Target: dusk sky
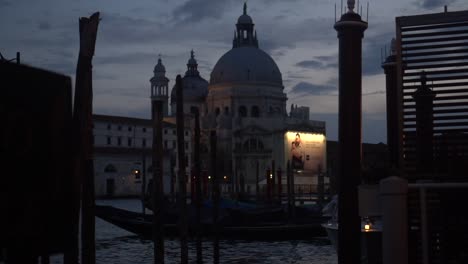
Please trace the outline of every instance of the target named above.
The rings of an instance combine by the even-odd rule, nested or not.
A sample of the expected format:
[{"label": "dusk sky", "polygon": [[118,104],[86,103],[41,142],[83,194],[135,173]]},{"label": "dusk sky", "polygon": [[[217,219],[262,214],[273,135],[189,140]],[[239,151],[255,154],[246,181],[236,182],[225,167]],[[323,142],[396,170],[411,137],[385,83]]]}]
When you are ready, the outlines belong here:
[{"label": "dusk sky", "polygon": [[[184,74],[191,49],[195,51],[201,75],[207,80],[214,65],[223,54],[232,48],[232,40],[237,19],[242,13],[242,0],[87,0],[43,0],[37,1],[15,0],[0,0],[0,52],[7,59],[14,58],[17,51],[21,52],[22,63],[51,70],[71,76],[74,80],[79,48],[78,19],[100,10],[102,19],[99,27],[93,66],[94,78],[94,112],[99,114],[118,115],[145,118],[150,118],[150,78],[160,53],[172,88],[177,74]],[[273,57],[281,71],[288,100],[287,109],[293,104],[309,106],[312,119],[326,121],[328,139],[337,140],[338,89],[337,85],[338,71],[337,65],[338,41],[334,28],[334,7],[336,2],[338,17],[341,1],[321,0],[249,0],[247,13],[252,17],[258,34],[259,46]],[[428,13],[442,12],[445,4],[449,11],[468,10],[468,0],[376,0],[369,2],[369,25],[363,40],[363,142],[386,142],[385,107],[385,78],[381,66],[381,49],[387,46],[395,33],[395,17]],[[363,18],[367,16],[366,7],[367,1],[359,1],[363,6]]]}]

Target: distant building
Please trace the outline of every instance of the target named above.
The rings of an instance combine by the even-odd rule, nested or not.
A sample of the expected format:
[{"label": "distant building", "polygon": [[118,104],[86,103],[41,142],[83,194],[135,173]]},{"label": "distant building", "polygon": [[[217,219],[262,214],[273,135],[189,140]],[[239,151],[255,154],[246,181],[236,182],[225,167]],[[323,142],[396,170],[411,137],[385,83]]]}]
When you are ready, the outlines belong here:
[{"label": "distant building", "polygon": [[[133,196],[141,194],[143,176],[146,176],[147,181],[152,178],[153,173],[152,158],[152,151],[151,153],[153,132],[151,120],[147,119],[132,118],[116,116],[100,115],[93,115],[93,122],[95,169],[95,188],[96,196]],[[166,193],[170,193],[172,188],[174,188],[173,183],[174,170],[177,165],[176,152],[177,154],[176,128],[174,124],[165,121],[163,125],[164,174],[164,189]],[[187,171],[191,168],[192,134],[191,129],[185,129],[185,144]],[[135,170],[139,170],[141,175],[135,175]]]},{"label": "distant building", "polygon": [[303,120],[309,120],[310,110],[310,108],[309,107],[303,106],[298,107],[297,104],[295,107],[293,103],[291,106],[290,115],[290,117],[293,118]]}]

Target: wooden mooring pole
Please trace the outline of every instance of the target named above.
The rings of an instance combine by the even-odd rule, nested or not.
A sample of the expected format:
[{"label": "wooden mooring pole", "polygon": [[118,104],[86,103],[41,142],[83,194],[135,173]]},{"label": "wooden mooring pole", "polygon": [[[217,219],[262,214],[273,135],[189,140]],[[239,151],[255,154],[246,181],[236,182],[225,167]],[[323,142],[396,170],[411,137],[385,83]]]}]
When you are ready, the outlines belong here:
[{"label": "wooden mooring pole", "polygon": [[153,183],[152,185],[153,189],[152,193],[153,225],[153,236],[154,246],[153,250],[154,256],[154,263],[164,263],[164,240],[163,223],[162,219],[163,215],[163,142],[162,144],[163,139],[162,135],[163,131],[163,102],[154,97],[152,100],[152,111],[153,133],[153,151],[152,155],[153,171]]},{"label": "wooden mooring pole", "polygon": [[[75,163],[75,172],[80,174],[76,183],[81,186],[82,223],[81,230],[81,262],[84,264],[95,264],[95,218],[94,175],[93,150],[91,138],[93,137],[92,124],[92,98],[93,94],[92,83],[92,58],[94,55],[97,32],[99,21],[99,12],[95,12],[90,18],[83,17],[79,19],[80,48],[77,67],[75,91],[74,115],[73,120],[76,131],[76,137],[78,159]],[[77,249],[73,251],[71,256],[64,256],[65,263],[78,263],[77,255],[73,254],[79,251]],[[74,232],[78,232],[75,225],[73,225]],[[79,209],[79,205],[74,209]]]},{"label": "wooden mooring pole", "polygon": [[256,199],[257,203],[259,202],[260,198],[260,194],[259,177],[259,162],[257,159],[256,166]]},{"label": "wooden mooring pole", "polygon": [[219,264],[219,228],[218,224],[219,206],[220,193],[219,186],[219,182],[217,170],[217,144],[216,131],[212,130],[210,134],[210,148],[211,162],[212,186],[212,190],[213,212],[213,227],[214,231],[213,248],[213,264]]},{"label": "wooden mooring pole", "polygon": [[200,130],[199,113],[198,108],[195,112],[195,120],[194,151],[194,167],[196,190],[196,220],[197,227],[196,246],[197,264],[203,263],[202,246],[202,240],[201,235],[202,237],[201,214],[202,199],[201,180],[202,182],[201,173],[200,147]]},{"label": "wooden mooring pole", "polygon": [[188,264],[188,226],[186,196],[186,177],[185,149],[184,132],[185,129],[184,124],[183,97],[182,80],[181,76],[177,74],[176,81],[176,118],[177,140],[178,168],[178,182],[179,186],[178,195],[178,202],[180,215],[179,220],[180,241],[181,251],[181,264]]}]

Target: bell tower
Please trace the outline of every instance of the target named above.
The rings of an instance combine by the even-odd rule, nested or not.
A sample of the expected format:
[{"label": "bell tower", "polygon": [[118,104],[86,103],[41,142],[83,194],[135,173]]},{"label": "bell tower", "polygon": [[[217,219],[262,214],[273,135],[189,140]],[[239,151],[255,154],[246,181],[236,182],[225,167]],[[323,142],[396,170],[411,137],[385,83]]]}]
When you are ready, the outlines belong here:
[{"label": "bell tower", "polygon": [[151,101],[158,101],[162,102],[163,116],[168,116],[168,87],[169,79],[165,75],[166,70],[161,60],[161,56],[159,54],[158,62],[153,71],[154,75],[150,80],[151,86]]}]

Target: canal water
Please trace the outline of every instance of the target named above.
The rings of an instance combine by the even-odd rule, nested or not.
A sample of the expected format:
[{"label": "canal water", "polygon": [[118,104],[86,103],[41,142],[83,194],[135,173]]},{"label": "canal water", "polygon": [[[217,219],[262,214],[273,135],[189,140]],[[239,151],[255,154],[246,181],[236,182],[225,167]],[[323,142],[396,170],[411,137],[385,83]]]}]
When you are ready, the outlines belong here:
[{"label": "canal water", "polygon": [[[319,237],[306,240],[276,241],[255,241],[233,240],[220,240],[220,263],[249,263],[282,264],[287,263],[328,264],[337,263],[337,258],[336,253],[326,237]],[[133,264],[151,264],[153,259],[153,243],[149,240],[144,240],[135,235],[106,222],[96,217],[96,263]],[[119,208],[141,212],[141,204],[139,200],[133,199],[125,199],[123,200],[99,200],[95,203],[102,205],[110,205]],[[177,239],[165,239],[165,247],[166,263],[180,263],[180,247]],[[212,242],[206,239],[203,244],[204,263],[212,263]],[[190,263],[194,263],[196,258],[195,241],[189,241],[189,251]],[[62,264],[61,257],[56,256],[51,259],[51,263]]]}]

